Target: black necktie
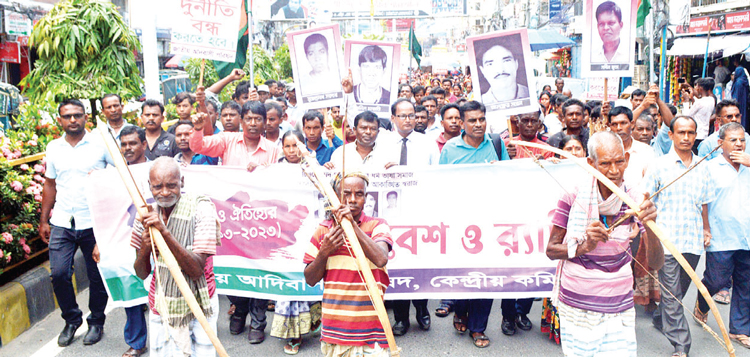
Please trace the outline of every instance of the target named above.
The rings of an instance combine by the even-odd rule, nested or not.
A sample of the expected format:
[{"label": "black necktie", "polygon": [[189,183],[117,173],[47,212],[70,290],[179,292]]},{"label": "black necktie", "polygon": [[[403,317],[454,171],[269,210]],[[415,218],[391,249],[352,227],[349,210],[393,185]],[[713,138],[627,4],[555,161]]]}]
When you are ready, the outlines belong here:
[{"label": "black necktie", "polygon": [[407,163],[407,138],[403,138],[402,141],[401,151],[400,158],[400,165],[406,165]]}]

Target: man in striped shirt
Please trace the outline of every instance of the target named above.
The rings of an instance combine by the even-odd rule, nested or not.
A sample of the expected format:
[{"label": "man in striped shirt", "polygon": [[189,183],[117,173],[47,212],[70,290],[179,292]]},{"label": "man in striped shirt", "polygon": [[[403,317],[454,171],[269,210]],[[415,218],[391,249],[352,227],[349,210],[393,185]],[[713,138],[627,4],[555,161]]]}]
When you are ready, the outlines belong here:
[{"label": "man in striped shirt", "polygon": [[[326,220],[319,225],[313,235],[310,246],[303,260],[307,265],[304,272],[307,283],[313,287],[323,278],[324,284],[322,311],[321,349],[326,357],[367,355],[372,357],[389,356],[388,345],[383,327],[379,321],[352,253],[345,241],[343,229],[336,223],[345,220],[352,222],[356,236],[367,258],[381,294],[384,294],[390,281],[385,266],[388,260],[387,255],[393,244],[389,227],[383,219],[368,217],[362,211],[365,201],[368,182],[367,176],[360,173],[349,173],[333,184],[336,192],[342,192],[342,205],[332,210],[336,220]],[[339,191],[339,185],[343,185],[343,190]]]},{"label": "man in striped shirt", "polygon": [[[629,219],[609,233],[608,228],[625,214],[628,208],[619,197],[601,183],[593,179],[580,186],[575,192],[567,193],[561,198],[552,220],[552,228],[546,253],[549,258],[562,261],[558,267],[557,296],[553,296],[559,312],[563,353],[567,356],[591,356],[598,355],[636,356],[635,312],[633,298],[633,274],[630,265],[632,258],[630,242],[636,228],[644,231],[641,222],[656,219],[656,208],[650,200],[644,200],[640,207],[639,220]],[[623,175],[628,163],[629,154],[625,152],[621,138],[612,132],[607,131],[594,134],[588,142],[589,154],[588,163],[633,197],[633,193],[623,183]],[[648,232],[646,247],[652,269],[659,269],[664,259],[661,243],[652,232]]]}]

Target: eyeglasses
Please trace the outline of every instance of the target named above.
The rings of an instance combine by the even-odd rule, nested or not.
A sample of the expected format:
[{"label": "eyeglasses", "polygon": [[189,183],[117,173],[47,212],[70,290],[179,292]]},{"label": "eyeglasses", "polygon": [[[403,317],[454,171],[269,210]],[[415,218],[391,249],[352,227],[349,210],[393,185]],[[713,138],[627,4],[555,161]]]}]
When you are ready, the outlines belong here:
[{"label": "eyeglasses", "polygon": [[724,115],[724,118],[729,119],[741,119],[741,114],[737,113],[739,114],[730,114]]},{"label": "eyeglasses", "polygon": [[70,114],[60,115],[60,119],[61,118],[65,120],[70,120],[73,118],[75,118],[77,120],[83,119],[85,115],[84,113],[73,113],[75,114]]},{"label": "eyeglasses", "polygon": [[416,116],[415,114],[409,114],[407,115],[396,115],[396,117],[402,120],[410,119],[411,120],[415,120]]}]

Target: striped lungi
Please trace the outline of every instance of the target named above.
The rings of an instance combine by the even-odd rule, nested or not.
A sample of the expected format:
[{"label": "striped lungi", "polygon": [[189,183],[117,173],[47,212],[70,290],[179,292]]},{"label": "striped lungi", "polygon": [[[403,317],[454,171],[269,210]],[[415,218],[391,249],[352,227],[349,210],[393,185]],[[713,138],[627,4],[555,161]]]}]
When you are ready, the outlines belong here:
[{"label": "striped lungi", "polygon": [[611,314],[588,311],[572,307],[559,301],[558,310],[560,321],[562,347],[564,356],[569,357],[629,357],[637,355],[637,346],[635,328],[636,311],[632,307],[624,312]]}]

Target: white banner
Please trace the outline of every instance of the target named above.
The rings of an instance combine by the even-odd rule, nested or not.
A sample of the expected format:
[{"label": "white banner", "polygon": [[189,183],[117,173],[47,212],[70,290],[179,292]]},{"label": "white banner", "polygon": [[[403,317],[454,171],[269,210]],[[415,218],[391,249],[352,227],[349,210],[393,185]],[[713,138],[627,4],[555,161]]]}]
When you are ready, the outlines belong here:
[{"label": "white banner", "polygon": [[[574,163],[544,164],[551,176],[530,160],[516,160],[493,164],[431,166],[420,169],[401,167],[369,174],[371,180],[364,213],[385,219],[390,226],[394,244],[387,267],[391,280],[385,299],[541,297],[550,295],[556,263],[547,258],[545,252],[550,230],[550,218],[563,191],[552,176],[569,190],[586,174]],[[304,281],[302,259],[309,246],[313,232],[323,218],[320,194],[296,165],[277,165],[251,173],[242,168],[206,166],[191,166],[182,170],[185,180],[184,191],[209,195],[216,205],[223,238],[214,260],[217,288],[221,294],[279,299],[320,300],[321,284],[310,288]],[[138,292],[123,292],[131,281],[134,250],[129,247],[129,235],[135,211],[117,173],[109,169],[93,172],[89,184],[89,204],[94,216],[95,230],[102,257],[101,272],[115,301],[127,301]],[[131,168],[147,200],[152,199],[146,183],[147,167],[144,163]]]}]

